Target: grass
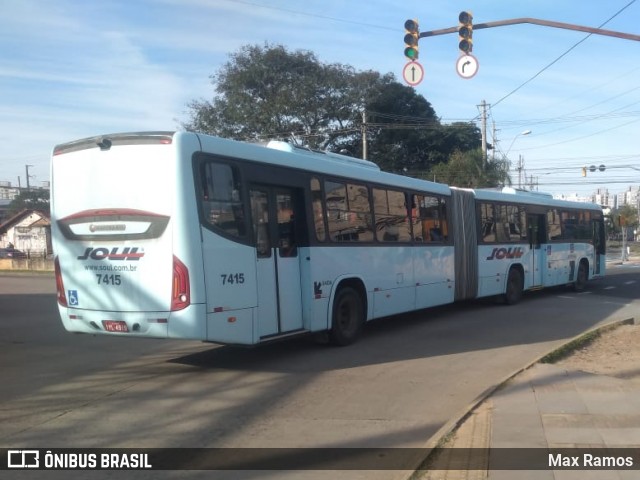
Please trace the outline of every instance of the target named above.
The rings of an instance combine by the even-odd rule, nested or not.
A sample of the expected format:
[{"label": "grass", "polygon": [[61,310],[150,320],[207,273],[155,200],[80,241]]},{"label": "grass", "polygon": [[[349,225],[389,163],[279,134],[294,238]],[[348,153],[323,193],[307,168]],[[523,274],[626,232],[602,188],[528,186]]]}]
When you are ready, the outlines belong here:
[{"label": "grass", "polygon": [[633,319],[630,319],[604,326],[590,331],[574,339],[540,359],[540,363],[552,364],[570,356],[574,352],[591,344],[601,336],[625,324],[632,323]]},{"label": "grass", "polygon": [[[640,255],[640,242],[627,242],[627,246],[630,248],[630,255]],[[622,241],[607,241],[607,250],[611,250],[618,251],[622,248]]]}]

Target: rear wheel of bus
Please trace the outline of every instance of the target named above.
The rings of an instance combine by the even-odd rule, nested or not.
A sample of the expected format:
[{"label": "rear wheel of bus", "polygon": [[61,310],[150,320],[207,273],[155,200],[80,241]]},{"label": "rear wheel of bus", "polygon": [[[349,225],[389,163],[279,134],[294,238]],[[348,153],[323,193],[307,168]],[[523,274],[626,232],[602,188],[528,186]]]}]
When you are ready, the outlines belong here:
[{"label": "rear wheel of bus", "polygon": [[504,296],[504,300],[507,305],[512,305],[517,303],[521,300],[523,293],[524,284],[523,279],[523,275],[520,269],[515,267],[512,267],[509,272],[507,280],[506,290]]},{"label": "rear wheel of bus", "polygon": [[354,343],[361,334],[365,320],[365,309],[361,294],[354,288],[350,286],[344,286],[339,289],[335,296],[332,314],[332,326],[330,332],[330,337],[331,343],[340,346],[345,346]]}]

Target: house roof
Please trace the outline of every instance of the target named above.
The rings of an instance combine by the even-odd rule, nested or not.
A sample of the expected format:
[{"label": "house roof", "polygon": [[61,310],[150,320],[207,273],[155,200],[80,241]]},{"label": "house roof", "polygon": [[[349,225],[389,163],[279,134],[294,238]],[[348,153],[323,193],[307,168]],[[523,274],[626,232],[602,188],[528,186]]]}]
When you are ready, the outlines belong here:
[{"label": "house roof", "polygon": [[40,217],[29,226],[46,226],[50,225],[50,219],[47,214],[43,212],[38,210],[29,209],[25,209],[13,216],[7,219],[4,223],[0,224],[0,234],[5,233],[11,228],[20,222],[25,218],[35,213]]}]

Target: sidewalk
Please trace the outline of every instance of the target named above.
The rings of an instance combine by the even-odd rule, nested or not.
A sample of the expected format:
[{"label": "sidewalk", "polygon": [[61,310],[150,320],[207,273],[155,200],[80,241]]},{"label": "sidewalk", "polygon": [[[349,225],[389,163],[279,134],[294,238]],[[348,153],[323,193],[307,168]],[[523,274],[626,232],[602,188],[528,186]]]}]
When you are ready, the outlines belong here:
[{"label": "sidewalk", "polygon": [[[639,479],[640,429],[640,382],[603,375],[571,370],[559,365],[537,363],[514,376],[473,409],[455,431],[446,435],[439,445],[443,449],[423,467],[431,469],[416,472],[412,478],[423,480],[499,480],[514,479],[549,480],[572,479]],[[561,448],[632,448],[635,457],[634,470],[611,469],[599,470],[586,468],[581,471],[545,468],[539,460],[548,461],[547,449]],[[502,455],[497,461],[503,461],[506,455],[513,455],[514,451],[504,450],[499,452],[491,449],[517,449],[529,449],[525,452],[536,458],[530,470],[524,470],[521,459],[512,460],[523,470],[492,470],[492,458]],[[461,458],[465,452],[468,459]]]}]

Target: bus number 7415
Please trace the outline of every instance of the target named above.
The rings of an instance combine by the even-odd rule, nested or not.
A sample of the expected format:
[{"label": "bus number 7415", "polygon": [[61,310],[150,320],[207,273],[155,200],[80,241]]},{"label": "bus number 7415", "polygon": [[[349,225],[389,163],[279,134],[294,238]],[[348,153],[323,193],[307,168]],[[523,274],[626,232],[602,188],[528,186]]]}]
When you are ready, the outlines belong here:
[{"label": "bus number 7415", "polygon": [[230,284],[228,285],[237,284],[242,284],[245,282],[245,278],[244,273],[230,273],[228,274],[222,274],[220,275],[222,279],[222,284],[225,285]]},{"label": "bus number 7415", "polygon": [[112,274],[96,274],[97,280],[98,285],[114,285],[118,286],[121,285],[121,276]]}]

